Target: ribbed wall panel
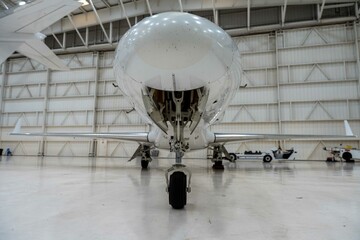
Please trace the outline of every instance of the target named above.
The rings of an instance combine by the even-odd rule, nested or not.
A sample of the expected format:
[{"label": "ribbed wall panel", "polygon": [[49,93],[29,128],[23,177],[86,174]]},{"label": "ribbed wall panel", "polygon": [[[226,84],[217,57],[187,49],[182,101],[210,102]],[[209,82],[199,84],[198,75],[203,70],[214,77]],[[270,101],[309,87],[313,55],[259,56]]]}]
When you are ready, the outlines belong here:
[{"label": "ribbed wall panel", "polygon": [[76,99],[70,98],[52,99],[49,101],[48,108],[49,111],[79,111],[83,110],[90,109],[93,107],[93,100],[90,96],[90,98],[82,98]]},{"label": "ribbed wall panel", "polygon": [[276,49],[275,48],[273,42],[274,37],[267,34],[263,34],[265,35],[256,35],[241,37],[235,37],[234,40],[237,45],[239,50],[241,53],[246,52],[244,53],[253,52],[263,52]]},{"label": "ribbed wall panel", "polygon": [[88,142],[76,141],[67,142],[55,141],[47,141],[45,147],[46,151],[46,155],[53,156],[64,156],[68,157],[83,156],[87,156],[89,151],[89,144]]},{"label": "ribbed wall panel", "polygon": [[324,100],[338,100],[347,99],[351,99],[358,98],[357,87],[357,82],[336,82],[332,83],[330,82],[328,83],[323,83],[305,84],[300,86],[298,85],[287,85],[281,86],[280,97],[281,101],[307,101],[311,100],[315,101]]},{"label": "ribbed wall panel", "polygon": [[352,112],[356,110],[352,106],[348,108],[349,107],[344,107],[344,102],[323,102],[319,101],[317,102],[305,102],[285,103],[281,104],[281,113],[282,113],[281,117],[283,121],[302,120],[300,121],[313,120],[324,120],[345,119],[343,118],[352,119],[349,115],[350,110]]},{"label": "ribbed wall panel", "polygon": [[273,52],[262,52],[264,53],[248,54],[242,54],[241,57],[241,63],[244,70],[255,68],[267,68],[274,67],[275,65],[275,54],[274,56]]},{"label": "ribbed wall panel", "polygon": [[[215,132],[272,133],[344,134],[343,120],[348,119],[354,133],[360,135],[360,104],[359,81],[354,26],[335,25],[302,29],[283,30],[266,34],[238,37],[234,38],[242,57],[241,62],[242,71],[241,84],[247,86],[238,90],[223,118],[223,122],[210,127]],[[99,132],[149,131],[148,127],[135,111],[128,112],[133,108],[114,85],[115,79],[112,67],[114,52],[68,54],[59,56],[72,69],[68,71],[47,71],[41,64],[21,58],[8,61],[2,108],[2,145],[13,147],[16,154],[36,154],[40,148],[40,138],[24,140],[7,135],[21,116],[25,131],[41,132],[44,120],[42,112],[46,112],[46,131],[68,132],[75,131],[91,132],[94,128]],[[46,138],[45,154],[67,156],[87,156],[91,150],[90,139]],[[341,143],[337,141],[280,141],[283,148],[294,147],[298,152],[298,159],[324,159],[327,153],[321,149],[324,145],[335,146]],[[131,156],[137,147],[136,143],[120,143],[116,141],[97,141],[97,153],[102,156],[127,157]],[[227,144],[229,151],[261,150],[263,151],[278,147],[279,141],[253,141],[255,142]],[[188,153],[184,157],[207,157],[208,150]],[[159,156],[174,159],[173,153],[162,150]],[[221,19],[229,25],[237,23],[229,14],[230,19]],[[345,144],[350,143],[355,147],[359,147],[359,141],[341,141]],[[47,105],[45,103],[47,82],[49,80]],[[360,40],[360,29],[357,25],[358,36]]]},{"label": "ribbed wall panel", "polygon": [[[72,126],[90,126],[91,124],[91,120],[92,114],[91,112],[89,113],[85,111],[73,111],[71,112],[49,112],[47,115],[47,125],[50,126],[61,126],[65,127]],[[66,131],[70,131],[68,128]],[[79,129],[75,129],[75,131],[77,130]]]},{"label": "ribbed wall panel", "polygon": [[292,65],[308,63],[319,63],[339,61],[347,61],[356,59],[354,51],[354,48],[352,44],[344,44],[340,45],[329,45],[331,46],[323,45],[313,47],[309,47],[289,49],[284,49],[279,52],[279,65]]},{"label": "ribbed wall panel", "polygon": [[41,112],[25,112],[21,113],[17,112],[11,113],[12,112],[8,112],[3,115],[4,119],[3,124],[3,126],[10,127],[12,130],[16,124],[16,123],[21,117],[23,119],[22,124],[24,126],[41,126],[43,121],[43,113]]},{"label": "ribbed wall panel", "polygon": [[29,75],[29,72],[17,72],[16,71],[9,73],[7,76],[7,85],[17,85],[30,84],[41,83],[45,83],[46,79],[46,71],[35,72],[31,72]]},{"label": "ribbed wall panel", "polygon": [[224,117],[223,122],[239,122],[237,123],[246,122],[271,122],[276,121],[278,120],[277,113],[277,107],[274,103],[265,107],[262,105],[252,105],[244,106],[238,105],[234,106],[230,106],[226,112]]},{"label": "ribbed wall panel", "polygon": [[138,124],[140,125],[144,123],[136,112],[132,112],[128,113],[127,112],[126,110],[111,110],[105,111],[101,110],[103,111],[97,112],[97,124],[100,125],[129,125]]},{"label": "ribbed wall panel", "polygon": [[257,88],[258,87],[253,88],[249,87],[250,88],[241,89],[239,90],[233,99],[232,98],[231,104],[248,104],[263,103],[263,104],[276,102],[276,92],[274,91],[270,91],[268,90],[273,88],[265,88],[267,87]]},{"label": "ribbed wall panel", "polygon": [[105,67],[107,68],[100,69],[99,72],[99,79],[102,80],[113,80],[115,83],[115,78],[113,68],[111,67]]},{"label": "ribbed wall panel", "polygon": [[100,97],[98,98],[97,107],[99,109],[119,110],[124,109],[128,109],[128,110],[132,108],[132,106],[129,101],[127,101],[125,97],[121,96],[108,96],[106,97]]},{"label": "ribbed wall panel", "polygon": [[64,55],[59,56],[66,65],[71,68],[78,68],[91,67],[95,66],[95,55],[91,52],[87,53],[79,53],[75,55],[74,54]]},{"label": "ribbed wall panel", "polygon": [[277,80],[276,71],[275,67],[270,69],[266,69],[254,70],[248,71],[250,70],[244,70],[242,75],[241,84],[243,85],[247,84],[249,86],[275,86]]},{"label": "ribbed wall panel", "polygon": [[80,81],[73,81],[75,82],[58,83],[54,84],[50,84],[49,89],[49,96],[54,97],[58,97],[79,96],[88,96],[93,94],[94,90],[94,82]]},{"label": "ribbed wall panel", "polygon": [[10,100],[6,101],[6,103],[3,109],[3,112],[10,112],[8,113],[15,112],[19,112],[38,111],[42,111],[43,109],[43,105],[44,101],[41,99],[30,99],[26,100],[23,100],[22,99],[21,104],[19,100]]},{"label": "ribbed wall panel", "polygon": [[[283,126],[283,133],[294,134],[299,134],[299,133],[298,129],[302,129],[301,134],[306,134],[333,135],[345,135],[345,131],[343,122],[341,121],[298,121],[294,122],[287,122],[283,123],[282,128]],[[356,133],[360,131],[360,127],[356,122],[358,121],[349,121],[353,131]]]},{"label": "ribbed wall panel", "polygon": [[77,81],[85,81],[94,80],[95,78],[95,69],[74,69],[70,71],[56,71],[52,72],[51,77],[51,83],[63,83]]},{"label": "ribbed wall panel", "polygon": [[302,46],[307,46],[320,45],[332,43],[343,43],[355,40],[354,39],[353,31],[352,27],[340,26],[329,26],[331,27],[313,28],[299,29],[284,31],[283,37],[284,39],[283,46],[280,41],[278,46],[282,48]]},{"label": "ribbed wall panel", "polygon": [[355,79],[355,65],[345,62],[341,62],[337,63],[317,64],[311,64],[296,66],[291,66],[291,65],[279,68],[279,79],[280,83],[292,83],[315,82],[320,81],[325,82],[333,80],[340,80]]}]

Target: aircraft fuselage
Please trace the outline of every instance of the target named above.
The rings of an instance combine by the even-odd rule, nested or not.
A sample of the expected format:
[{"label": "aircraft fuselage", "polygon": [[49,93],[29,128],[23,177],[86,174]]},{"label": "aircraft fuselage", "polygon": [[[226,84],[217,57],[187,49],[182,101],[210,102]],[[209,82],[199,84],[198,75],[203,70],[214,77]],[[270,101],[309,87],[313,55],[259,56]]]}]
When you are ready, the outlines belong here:
[{"label": "aircraft fuselage", "polygon": [[207,147],[209,142],[213,142],[214,136],[207,130],[208,126],[221,119],[227,106],[239,87],[240,81],[240,56],[236,45],[228,34],[215,24],[203,18],[187,13],[172,12],[160,14],[144,19],[127,32],[121,40],[117,48],[114,64],[114,71],[119,87],[132,103],[134,107],[144,120],[154,126],[149,135],[149,141],[153,142],[157,148],[171,149],[169,142],[174,141],[182,141],[184,150],[193,150]]}]

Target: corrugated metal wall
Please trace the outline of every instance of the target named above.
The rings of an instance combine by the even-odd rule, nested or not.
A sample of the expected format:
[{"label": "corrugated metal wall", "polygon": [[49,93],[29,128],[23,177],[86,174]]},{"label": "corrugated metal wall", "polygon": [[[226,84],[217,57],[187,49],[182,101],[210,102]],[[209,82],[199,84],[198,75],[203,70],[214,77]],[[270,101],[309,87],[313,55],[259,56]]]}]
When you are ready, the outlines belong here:
[{"label": "corrugated metal wall", "polygon": [[[360,136],[360,119],[359,64],[358,41],[360,35],[356,36],[355,32],[360,32],[359,26],[336,25],[321,27],[280,31],[267,34],[247,36],[234,38],[238,45],[242,58],[241,64],[243,71],[241,84],[248,87],[239,89],[224,117],[223,123],[210,127],[215,131],[222,132],[338,134],[344,134],[343,120],[348,119],[354,132]],[[19,118],[23,119],[24,131],[40,132],[45,131],[59,132],[80,131],[145,131],[149,129],[134,111],[128,112],[132,107],[117,89],[111,84],[115,81],[112,68],[114,52],[94,53],[90,52],[60,56],[71,69],[70,71],[49,71],[35,61],[26,59],[14,59],[7,62],[5,71],[0,76],[2,89],[1,106],[1,148],[9,147],[18,155],[88,156],[95,152],[98,156],[121,157],[130,157],[136,149],[136,144],[104,140],[99,140],[93,148],[92,141],[79,139],[39,138],[24,138],[12,137],[8,135]],[[289,141],[281,142],[283,148],[294,147],[298,152],[298,159],[325,159],[327,153],[322,150],[323,146],[339,145],[340,141]],[[229,151],[264,150],[277,147],[279,143],[276,141],[228,144]],[[186,154],[185,157],[206,157],[207,150]],[[359,141],[342,142],[359,148]],[[161,156],[174,158],[172,154],[162,150]]]}]

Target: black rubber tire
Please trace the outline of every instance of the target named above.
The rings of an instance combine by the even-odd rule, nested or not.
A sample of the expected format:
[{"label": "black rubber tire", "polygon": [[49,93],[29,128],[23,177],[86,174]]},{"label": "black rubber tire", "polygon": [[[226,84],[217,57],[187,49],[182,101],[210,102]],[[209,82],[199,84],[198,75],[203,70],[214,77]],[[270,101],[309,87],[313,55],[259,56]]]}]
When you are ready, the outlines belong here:
[{"label": "black rubber tire", "polygon": [[142,169],[147,169],[149,164],[149,161],[145,160],[141,160],[141,165]]},{"label": "black rubber tire", "polygon": [[222,162],[223,161],[215,161],[212,167],[214,170],[224,170],[224,166]]},{"label": "black rubber tire", "polygon": [[272,161],[272,157],[268,154],[263,157],[263,162],[271,162]]},{"label": "black rubber tire", "polygon": [[342,158],[347,162],[350,162],[352,158],[352,154],[349,152],[345,152],[342,154]]},{"label": "black rubber tire", "polygon": [[187,189],[186,176],[183,172],[177,171],[173,173],[172,173],[170,177],[168,192],[169,194],[169,204],[175,209],[183,209],[187,202]]},{"label": "black rubber tire", "polygon": [[235,153],[229,153],[230,157],[229,161],[231,162],[235,162],[237,159],[237,157]]}]

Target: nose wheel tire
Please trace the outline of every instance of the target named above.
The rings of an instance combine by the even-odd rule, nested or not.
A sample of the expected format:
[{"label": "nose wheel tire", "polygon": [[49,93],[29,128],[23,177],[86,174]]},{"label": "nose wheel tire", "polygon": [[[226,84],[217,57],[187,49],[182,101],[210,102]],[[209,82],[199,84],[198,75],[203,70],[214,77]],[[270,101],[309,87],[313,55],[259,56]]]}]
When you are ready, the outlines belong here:
[{"label": "nose wheel tire", "polygon": [[183,172],[177,171],[170,175],[169,185],[168,189],[169,197],[169,204],[175,209],[183,209],[187,202],[187,181],[186,176]]},{"label": "nose wheel tire", "polygon": [[145,160],[141,160],[141,165],[142,169],[147,169],[149,164],[149,161]]}]

